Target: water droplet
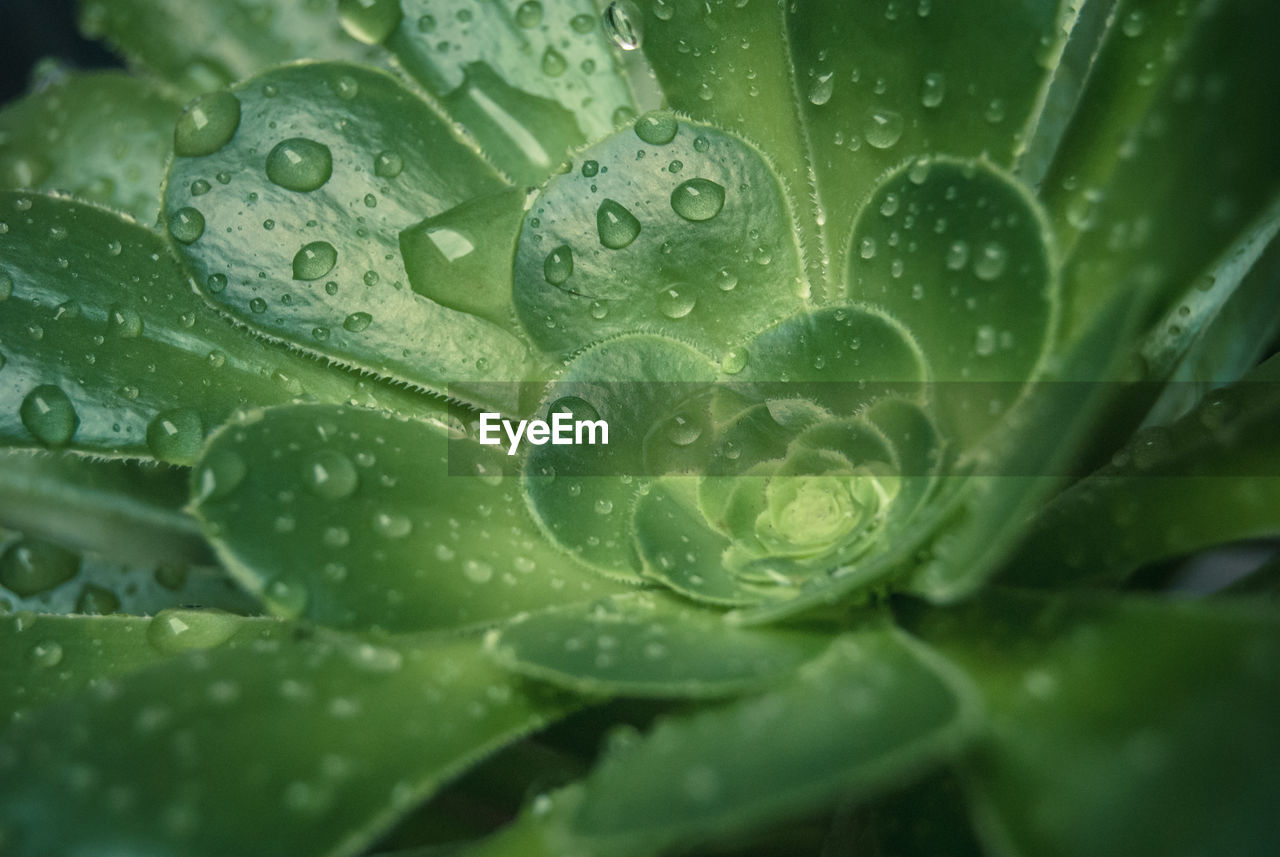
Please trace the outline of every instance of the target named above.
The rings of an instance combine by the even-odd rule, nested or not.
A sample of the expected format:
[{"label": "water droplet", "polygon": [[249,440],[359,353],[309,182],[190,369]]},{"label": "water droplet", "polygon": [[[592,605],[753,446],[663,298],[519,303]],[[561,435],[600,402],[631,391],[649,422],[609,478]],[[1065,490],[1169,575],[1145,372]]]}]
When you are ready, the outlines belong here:
[{"label": "water droplet", "polygon": [[402,16],[400,0],[339,0],[338,7],[341,25],[352,37],[366,44],[380,44],[399,26]]},{"label": "water droplet", "polygon": [[658,307],[661,313],[668,318],[674,320],[682,318],[690,314],[696,305],[696,297],[688,286],[681,284],[676,284],[663,289],[658,294]]},{"label": "water droplet", "polygon": [[372,317],[370,313],[364,312],[356,312],[348,315],[344,320],[343,325],[344,329],[350,332],[361,332],[367,329],[370,325],[372,321]]},{"label": "water droplet", "polygon": [[327,449],[318,451],[312,455],[304,466],[303,481],[307,488],[315,494],[327,500],[341,500],[354,494],[359,482],[359,477],[355,466],[347,456],[336,450]]},{"label": "water droplet", "polygon": [[595,501],[594,505],[594,509],[597,514],[604,515],[608,515],[612,513],[614,507],[612,501],[606,498],[600,498]]},{"label": "water droplet", "polygon": [[76,602],[75,609],[77,613],[89,615],[106,615],[117,612],[121,605],[119,598],[111,590],[92,584],[86,584],[82,588]]},{"label": "water droplet", "polygon": [[211,294],[219,294],[224,290],[228,282],[227,277],[222,274],[212,274],[207,278],[206,283],[208,289]]},{"label": "water droplet", "polygon": [[205,228],[205,219],[200,211],[192,207],[183,207],[170,216],[168,225],[170,233],[176,240],[184,244],[190,244],[197,240],[203,235]]},{"label": "water droplet", "polygon": [[474,583],[481,584],[485,583],[492,579],[493,575],[493,568],[490,564],[480,561],[472,559],[468,559],[463,564],[463,569],[465,577]]},{"label": "water droplet", "polygon": [[0,556],[0,584],[20,597],[27,597],[48,591],[75,577],[80,567],[80,557],[75,553],[57,545],[34,539],[21,539],[10,544]]},{"label": "water droplet", "polygon": [[574,260],[571,248],[567,245],[562,245],[549,253],[545,260],[543,268],[545,280],[553,286],[561,286],[570,278],[574,269]]},{"label": "water droplet", "polygon": [[62,389],[54,385],[41,385],[29,392],[20,405],[20,419],[29,432],[44,445],[54,448],[65,446],[72,438],[79,424],[79,418],[70,399]]},{"label": "water droplet", "polygon": [[637,50],[642,40],[639,12],[633,4],[624,0],[615,0],[607,8],[603,16],[605,33],[614,45],[625,51]]},{"label": "water droplet", "polygon": [[834,85],[834,72],[829,72],[816,76],[812,83],[808,93],[808,100],[815,106],[825,105],[832,97]]},{"label": "water droplet", "polygon": [[516,9],[515,19],[518,26],[528,29],[538,26],[543,21],[544,10],[542,4],[536,0],[527,0]]},{"label": "water droplet", "polygon": [[193,157],[205,156],[216,152],[228,143],[236,133],[240,122],[241,104],[234,94],[224,89],[202,95],[189,104],[183,111],[176,124],[174,135],[174,149],[176,156]]},{"label": "water droplet", "polygon": [[143,333],[144,323],[141,315],[131,307],[114,304],[109,308],[107,316],[108,331],[111,335],[125,339],[137,338]]},{"label": "water droplet", "polygon": [[574,16],[570,21],[570,25],[574,32],[581,34],[585,34],[590,32],[595,28],[596,20],[591,14],[582,13]]},{"label": "water droplet", "polygon": [[712,219],[723,209],[725,198],[725,189],[720,185],[707,179],[695,178],[682,183],[671,193],[671,207],[678,215],[686,220],[700,222]]},{"label": "water droplet", "polygon": [[249,307],[252,312],[256,314],[260,314],[265,312],[267,308],[267,303],[264,298],[256,297],[249,301]]},{"label": "water droplet", "polygon": [[599,172],[599,165],[597,161],[593,160],[588,160],[583,163],[581,170],[582,176],[589,178],[595,177]]},{"label": "water droplet", "polygon": [[179,408],[164,411],[156,415],[149,423],[146,435],[148,447],[158,459],[175,464],[191,465],[197,457],[204,438],[203,424],[199,412],[190,408]]},{"label": "water droplet", "polygon": [[879,210],[882,216],[887,217],[893,217],[899,209],[901,200],[899,196],[895,193],[888,193],[885,197],[880,206]]},{"label": "water droplet", "polygon": [[984,114],[985,119],[992,124],[998,124],[1004,120],[1006,113],[1006,109],[1003,100],[997,98],[990,101]]},{"label": "water droplet", "polygon": [[702,435],[702,426],[696,419],[684,414],[677,414],[668,419],[665,433],[668,440],[674,445],[680,447],[686,447],[697,441]]},{"label": "water droplet", "polygon": [[1144,32],[1146,25],[1146,14],[1141,10],[1134,10],[1125,16],[1122,26],[1122,31],[1127,37],[1134,38],[1139,36]]},{"label": "water droplet", "polygon": [[954,271],[963,269],[967,264],[969,256],[969,245],[965,241],[957,240],[948,247],[944,260],[946,268]]},{"label": "water droplet", "polygon": [[877,242],[873,237],[867,236],[861,239],[859,247],[859,254],[862,259],[867,260],[873,259],[877,252]]},{"label": "water droplet", "polygon": [[877,149],[887,149],[892,147],[901,139],[905,126],[905,121],[900,113],[889,110],[877,110],[870,113],[864,126],[864,136],[868,144]]},{"label": "water droplet", "polygon": [[980,254],[974,261],[974,274],[983,281],[992,281],[998,278],[1004,272],[1008,259],[1008,253],[1004,246],[997,242],[988,242],[982,249]]},{"label": "water droplet", "polygon": [[357,97],[359,93],[359,83],[353,78],[346,75],[342,75],[333,82],[332,88],[336,96],[343,101],[351,101]]},{"label": "water droplet", "polygon": [[597,230],[601,244],[610,249],[621,249],[630,245],[640,233],[641,225],[635,216],[619,203],[611,199],[605,199],[597,210]]},{"label": "water droplet", "polygon": [[392,512],[379,512],[374,517],[374,530],[383,537],[391,539],[398,539],[406,537],[412,530],[412,524],[409,518],[403,514]]},{"label": "water droplet", "polygon": [[403,159],[398,153],[391,151],[383,151],[376,156],[374,162],[374,172],[378,177],[387,178],[395,178],[402,172],[404,164]]},{"label": "water droplet", "polygon": [[991,355],[995,352],[997,343],[997,336],[995,328],[990,325],[983,325],[976,329],[974,351],[979,356],[986,357]]},{"label": "water droplet", "polygon": [[48,640],[36,644],[28,652],[28,660],[31,666],[37,668],[51,668],[57,666],[63,660],[63,647],[56,641]]},{"label": "water droplet", "polygon": [[336,265],[337,257],[337,251],[330,243],[323,241],[316,241],[303,246],[295,255],[292,264],[293,279],[301,281],[311,281],[319,279],[329,274]]},{"label": "water droplet", "polygon": [[203,179],[197,179],[191,183],[189,190],[191,195],[197,197],[206,194],[210,191],[211,187],[210,183]]},{"label": "water droplet", "polygon": [[309,599],[309,592],[303,583],[283,577],[276,577],[263,590],[263,600],[273,614],[286,619],[296,619],[303,614]]},{"label": "water droplet", "polygon": [[721,359],[721,368],[724,373],[730,375],[734,375],[738,374],[745,369],[749,361],[749,351],[744,347],[736,347],[729,350],[725,353]]},{"label": "water droplet", "polygon": [[306,138],[297,137],[284,140],[273,147],[266,160],[266,174],[271,182],[286,189],[299,192],[313,191],[324,185],[331,177],[333,164],[330,150],[326,145]]},{"label": "water droplet", "polygon": [[670,113],[663,111],[653,111],[643,115],[635,122],[634,129],[637,136],[643,141],[651,145],[666,145],[674,139],[678,131],[678,120]]},{"label": "water droplet", "polygon": [[942,104],[946,93],[946,85],[945,76],[940,72],[929,72],[924,77],[921,90],[921,104],[927,108],[937,108]]},{"label": "water droplet", "polygon": [[559,77],[567,70],[568,64],[564,56],[560,52],[549,46],[544,52],[542,57],[540,66],[543,73],[551,77]]}]

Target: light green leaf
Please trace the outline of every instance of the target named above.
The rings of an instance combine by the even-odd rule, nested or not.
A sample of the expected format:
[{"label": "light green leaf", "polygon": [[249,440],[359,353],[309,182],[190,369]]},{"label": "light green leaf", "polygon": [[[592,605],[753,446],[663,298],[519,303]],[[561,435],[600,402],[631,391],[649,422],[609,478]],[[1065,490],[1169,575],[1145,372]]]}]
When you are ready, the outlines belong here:
[{"label": "light green leaf", "polygon": [[571,820],[572,833],[615,854],[643,853],[759,827],[779,817],[829,806],[838,796],[868,795],[903,783],[926,768],[955,753],[973,729],[976,710],[969,690],[941,660],[894,630],[874,629],[842,635],[824,657],[802,667],[792,682],[753,698],[688,716],[662,720],[649,735],[610,753],[585,783],[584,799]]},{"label": "light green leaf", "polygon": [[180,106],[147,81],[114,72],[84,74],[56,71],[24,99],[7,105],[0,115],[0,187],[58,190],[132,215],[146,226],[157,222],[165,161],[171,149],[173,125]]},{"label": "light green leaf", "polygon": [[[546,690],[519,682],[490,663],[474,639],[451,641],[420,637],[369,639],[326,633],[299,633],[285,639],[244,639],[241,635],[73,695],[12,726],[0,739],[0,826],[8,852],[18,857],[98,853],[214,855],[357,854],[402,814],[483,755],[569,710],[574,704]],[[64,654],[67,670],[76,663]]]},{"label": "light green leaf", "polygon": [[79,0],[81,30],[90,38],[102,38],[131,61],[169,82],[178,93],[186,97],[216,89],[251,75],[265,67],[297,59],[376,61],[380,53],[358,43],[342,31],[336,15],[337,0],[274,0],[268,3],[229,3],[206,0]]},{"label": "light green leaf", "polygon": [[[800,113],[811,150],[818,202],[825,212],[833,271],[844,272],[857,262],[859,243],[845,243],[855,217],[874,217],[876,202],[867,202],[868,190],[877,186],[882,176],[915,156],[943,153],[964,158],[986,157],[1003,168],[1011,167],[1041,117],[1052,72],[1075,22],[1074,3],[1040,0],[1018,3],[880,3],[867,0],[807,0],[787,6],[787,27]],[[922,217],[921,228],[932,229],[934,217]],[[854,283],[850,295],[860,294]]]},{"label": "light green leaf", "polygon": [[520,341],[491,323],[441,305],[415,292],[400,255],[400,231],[477,195],[502,189],[504,183],[449,123],[391,76],[365,67],[333,63],[305,63],[270,70],[229,90],[210,94],[187,107],[175,133],[178,156],[170,166],[165,205],[170,231],[204,293],[234,318],[269,337],[371,373],[443,393],[448,385],[484,377],[521,380],[527,351]]},{"label": "light green leaf", "polygon": [[531,677],[546,680],[583,694],[701,698],[733,695],[781,681],[796,668],[820,654],[830,641],[829,635],[810,631],[732,628],[715,612],[688,606],[673,598],[655,593],[638,593],[534,612],[492,631],[484,642],[499,664]]},{"label": "light green leaf", "polygon": [[608,134],[620,122],[635,115],[634,101],[605,36],[596,4],[588,0],[505,0],[479,4],[465,0],[403,0],[381,26],[361,27],[361,18],[372,21],[381,6],[392,6],[396,3],[349,4],[348,30],[365,34],[367,41],[383,41],[405,70],[442,102],[447,112],[469,130],[493,162],[519,183],[538,184],[565,158],[567,151]]},{"label": "light green leaf", "polygon": [[501,476],[506,450],[451,435],[445,423],[394,419],[388,413],[328,406],[291,406],[253,413],[243,422],[230,424],[213,436],[193,474],[193,510],[222,561],[247,590],[260,596],[276,613],[334,626],[398,631],[476,626],[572,599],[597,598],[626,590],[600,578],[548,543],[529,517],[517,478]]},{"label": "light green leaf", "polygon": [[928,613],[916,623],[923,635],[968,670],[987,702],[989,729],[965,767],[980,833],[991,853],[1092,857],[1147,854],[1177,857],[1206,854],[1268,855],[1280,845],[1270,808],[1280,782],[1273,761],[1280,752],[1273,720],[1280,697],[1280,628],[1274,612],[1258,606],[1096,598],[1073,600],[997,594],[956,611]]},{"label": "light green leaf", "polygon": [[1280,415],[1280,386],[1264,375],[1280,364],[1280,358],[1272,358],[1254,377],[1210,394],[1195,411],[1170,426],[1145,429],[1117,454],[1112,464],[1072,487],[1038,516],[1010,565],[1006,580],[1026,586],[1109,585],[1119,584],[1143,564],[1182,555],[1229,541],[1280,536],[1280,441],[1275,428]]},{"label": "light green leaf", "polygon": [[355,401],[403,410],[418,398],[379,386],[257,341],[231,327],[200,299],[159,236],[121,216],[72,200],[0,190],[0,293],[4,298],[0,322],[0,441],[14,447],[63,449],[102,456],[191,463],[207,431],[240,406],[285,402],[304,396],[324,401]]},{"label": "light green leaf", "polygon": [[516,251],[514,297],[523,325],[540,348],[563,357],[607,336],[636,331],[662,333],[688,342],[712,354],[722,354],[759,329],[801,307],[806,291],[786,200],[775,173],[760,153],[737,136],[663,112],[654,112],[581,153],[570,172],[554,177],[531,205]]}]

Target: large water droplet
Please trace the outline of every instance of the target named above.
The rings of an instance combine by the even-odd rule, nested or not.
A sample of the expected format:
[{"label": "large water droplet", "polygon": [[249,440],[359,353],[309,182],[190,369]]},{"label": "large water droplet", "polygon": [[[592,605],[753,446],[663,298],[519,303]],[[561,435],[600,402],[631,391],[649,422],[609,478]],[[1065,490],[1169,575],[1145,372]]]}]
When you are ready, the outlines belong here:
[{"label": "large water droplet", "polygon": [[339,0],[338,7],[341,25],[352,37],[367,44],[380,44],[398,27],[402,17],[400,0]]},{"label": "large water droplet", "polygon": [[562,245],[549,253],[545,260],[543,268],[546,281],[550,284],[557,287],[563,285],[573,273],[574,267],[574,261],[571,248],[567,245]]},{"label": "large water droplet", "polygon": [[75,577],[80,568],[80,557],[75,553],[53,544],[35,539],[22,539],[9,545],[0,556],[0,584],[21,597],[27,597],[47,591]]},{"label": "large water droplet", "polygon": [[139,337],[142,333],[144,328],[144,322],[139,312],[131,307],[114,304],[109,308],[107,316],[108,332],[113,336],[124,339],[131,339]]},{"label": "large water droplet", "polygon": [[348,315],[344,320],[343,325],[344,329],[350,332],[361,332],[367,329],[370,325],[372,321],[372,314],[365,312],[356,312]]},{"label": "large water droplet", "polygon": [[298,137],[285,140],[277,144],[268,155],[266,162],[266,175],[274,184],[292,191],[307,192],[317,189],[325,184],[332,175],[332,157],[329,148],[324,144],[305,138]]},{"label": "large water droplet", "polygon": [[893,146],[901,139],[905,126],[905,121],[901,114],[890,110],[875,110],[870,113],[864,126],[864,135],[868,144],[877,149],[887,149]]},{"label": "large water droplet", "polygon": [[223,449],[215,449],[206,456],[198,474],[198,488],[197,499],[201,501],[224,498],[229,495],[240,485],[247,473],[247,467],[242,457],[234,451]]},{"label": "large water droplet", "polygon": [[188,651],[212,649],[224,643],[234,635],[239,621],[234,615],[219,612],[185,609],[165,609],[156,614],[147,627],[147,641],[162,653],[177,654]]},{"label": "large water droplet", "polygon": [[640,14],[633,4],[624,0],[615,0],[607,8],[603,16],[605,33],[614,45],[625,51],[635,50],[641,46],[642,34],[640,24]]},{"label": "large water droplet", "polygon": [[79,418],[70,399],[62,389],[54,385],[41,385],[29,392],[20,405],[20,419],[29,432],[44,445],[55,448],[65,446],[72,438],[79,424]]},{"label": "large water droplet", "polygon": [[176,155],[186,157],[204,156],[216,152],[229,142],[235,134],[240,121],[241,105],[236,96],[227,90],[220,90],[200,96],[185,108],[177,121],[174,134],[174,150]]},{"label": "large water droplet", "polygon": [[619,203],[611,199],[605,199],[597,209],[597,228],[600,241],[608,249],[621,249],[630,245],[640,233],[641,226],[637,218]]},{"label": "large water droplet", "polygon": [[328,500],[341,500],[353,494],[359,482],[359,477],[355,466],[347,456],[337,450],[321,450],[312,455],[304,467],[303,476],[304,483],[314,494]]},{"label": "large water droplet", "polygon": [[205,228],[205,219],[201,212],[193,207],[183,207],[172,214],[169,219],[169,232],[178,241],[184,244],[191,244],[203,235]]},{"label": "large water droplet", "polygon": [[686,447],[697,441],[702,436],[702,426],[698,420],[686,414],[673,415],[667,422],[665,432],[667,439],[674,445],[680,447]]},{"label": "large water droplet", "polygon": [[670,143],[675,137],[678,131],[678,121],[674,115],[664,111],[653,111],[643,115],[635,122],[634,129],[637,136],[643,141],[651,145],[664,145]]},{"label": "large water droplet", "polygon": [[325,276],[335,267],[337,259],[337,251],[330,243],[323,241],[316,241],[303,246],[294,257],[292,264],[293,279],[303,281],[311,281],[319,279]]},{"label": "large water droplet", "polygon": [[709,220],[718,215],[723,208],[725,200],[725,189],[720,185],[707,179],[695,178],[682,183],[671,193],[671,206],[679,216],[689,221],[698,222]]},{"label": "large water droplet", "polygon": [[157,458],[163,461],[184,465],[191,465],[198,455],[204,436],[202,420],[198,412],[190,408],[178,408],[164,411],[156,415],[149,423],[146,435],[148,447]]},{"label": "large water droplet", "polygon": [[544,10],[542,4],[539,0],[527,0],[516,9],[515,19],[518,26],[528,29],[538,26],[543,21]]},{"label": "large water droplet", "polygon": [[688,286],[681,284],[677,284],[665,288],[658,293],[657,301],[660,312],[668,318],[675,320],[687,316],[694,308],[696,304],[696,297]]}]

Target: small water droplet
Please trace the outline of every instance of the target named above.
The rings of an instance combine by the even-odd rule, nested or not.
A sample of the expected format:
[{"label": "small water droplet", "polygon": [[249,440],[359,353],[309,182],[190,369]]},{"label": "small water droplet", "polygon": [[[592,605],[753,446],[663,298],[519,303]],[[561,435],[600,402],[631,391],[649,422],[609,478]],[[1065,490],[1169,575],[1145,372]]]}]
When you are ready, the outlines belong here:
[{"label": "small water droplet", "polygon": [[696,419],[684,414],[677,414],[668,419],[665,433],[668,440],[674,445],[680,447],[686,447],[696,442],[702,435],[702,426]]},{"label": "small water droplet", "polygon": [[337,257],[337,252],[333,245],[325,241],[315,241],[304,246],[296,253],[292,263],[292,271],[293,279],[301,281],[312,281],[322,278],[331,272],[336,265]]},{"label": "small water droplet", "polygon": [[197,179],[191,183],[189,190],[191,195],[194,197],[202,196],[210,191],[211,187],[210,183],[203,179]]},{"label": "small water droplet", "polygon": [[205,230],[205,219],[200,211],[192,207],[183,207],[172,214],[169,219],[169,232],[178,241],[184,244],[191,244],[200,238]]},{"label": "small water droplet", "polygon": [[43,444],[52,448],[64,447],[70,441],[79,425],[79,418],[70,399],[62,389],[54,385],[42,385],[36,387],[25,396],[19,408],[21,422],[33,436]]},{"label": "small water droplet", "polygon": [[581,169],[581,173],[583,177],[591,178],[596,176],[599,172],[599,165],[597,161],[593,160],[585,160]]},{"label": "small water droplet", "polygon": [[332,85],[332,89],[339,99],[346,101],[351,101],[357,97],[359,93],[359,84],[354,78],[347,75],[342,75],[335,80]]},{"label": "small water droplet", "polygon": [[545,280],[552,286],[561,286],[569,279],[574,270],[574,260],[572,250],[568,245],[561,245],[548,254],[544,262],[543,268]]},{"label": "small water droplet", "polygon": [[607,303],[598,300],[592,302],[589,308],[589,312],[594,319],[601,320],[608,316],[609,309]]},{"label": "small water droplet", "polygon": [[640,233],[641,226],[637,218],[619,203],[611,199],[605,199],[597,210],[597,230],[601,244],[610,249],[621,249],[630,245]]},{"label": "small water droplet", "polygon": [[1125,17],[1122,26],[1122,31],[1127,37],[1134,38],[1138,37],[1144,32],[1146,25],[1146,15],[1142,10],[1137,9],[1128,13]]},{"label": "small water droplet", "polygon": [[834,72],[828,72],[815,77],[808,92],[808,99],[814,106],[822,106],[829,102],[832,96],[834,87]]},{"label": "small water droplet", "polygon": [[990,325],[983,325],[976,329],[974,351],[979,356],[986,357],[991,355],[995,352],[997,344],[997,334],[995,328]]},{"label": "small water droplet", "polygon": [[333,164],[330,150],[326,145],[306,138],[298,137],[284,140],[273,147],[266,160],[266,175],[271,182],[286,189],[299,192],[310,192],[323,186],[331,177]]},{"label": "small water droplet", "polygon": [[946,92],[946,83],[945,76],[940,72],[929,72],[924,77],[921,90],[921,104],[927,108],[937,108],[943,103]]},{"label": "small water droplet", "polygon": [[406,537],[412,530],[412,524],[409,518],[402,514],[394,512],[379,512],[374,517],[374,530],[380,535],[389,539],[398,539]]},{"label": "small water droplet", "polygon": [[341,500],[354,494],[359,482],[359,477],[355,466],[345,454],[336,450],[324,449],[316,452],[308,459],[303,469],[303,481],[307,488],[318,496],[328,500]]},{"label": "small water droplet", "polygon": [[402,156],[392,151],[383,151],[374,158],[374,172],[378,177],[387,178],[394,178],[400,175],[404,165]]},{"label": "small water droplet", "polygon": [[662,289],[658,294],[658,307],[661,313],[668,318],[674,320],[682,318],[690,314],[696,305],[696,297],[688,286],[681,284],[677,284]]},{"label": "small water droplet", "polygon": [[749,361],[749,351],[744,347],[738,347],[728,350],[721,359],[721,368],[723,372],[729,375],[734,375],[738,374],[745,369]]},{"label": "small water droplet", "polygon": [[226,287],[228,280],[226,276],[222,274],[211,274],[206,281],[206,286],[211,294],[220,294]]},{"label": "small water droplet", "polygon": [[196,157],[210,155],[219,150],[229,142],[235,134],[240,123],[241,105],[236,96],[227,90],[220,90],[202,95],[189,104],[183,111],[176,124],[174,135],[174,150],[176,155],[183,157]]},{"label": "small water droplet", "polygon": [[606,498],[600,498],[595,501],[594,505],[594,509],[597,514],[604,516],[612,513],[614,507],[612,501]]},{"label": "small water droplet", "polygon": [[725,189],[720,185],[707,179],[695,178],[682,183],[671,193],[671,207],[681,218],[694,222],[700,222],[710,220],[720,213],[723,208],[725,200]]},{"label": "small water droplet", "polygon": [[400,0],[338,0],[338,10],[341,24],[344,30],[354,38],[366,44],[380,44],[394,32],[401,22],[402,14]]},{"label": "small water droplet", "polygon": [[544,52],[541,60],[540,67],[543,73],[551,77],[559,77],[567,70],[568,64],[565,56],[552,47],[548,46]]},{"label": "small water droplet", "polygon": [[590,32],[596,27],[596,19],[590,14],[583,13],[575,15],[571,18],[570,23],[571,28],[578,34],[585,34]]},{"label": "small water droplet", "polygon": [[204,436],[203,425],[199,412],[190,408],[179,408],[164,411],[156,415],[149,423],[146,435],[148,447],[158,459],[174,464],[191,465],[198,455]]},{"label": "small water droplet", "polygon": [[1006,248],[998,242],[990,242],[984,245],[979,255],[974,261],[974,273],[981,280],[989,282],[995,280],[1004,272],[1008,259],[1008,254]]},{"label": "small water droplet", "polygon": [[8,300],[12,295],[14,287],[14,282],[12,277],[7,271],[0,271],[0,301]]},{"label": "small water droplet", "polygon": [[543,22],[544,11],[542,3],[537,0],[526,0],[516,10],[515,19],[518,26],[528,29],[536,27]]},{"label": "small water droplet", "polygon": [[344,329],[350,332],[361,332],[367,329],[370,325],[372,321],[372,314],[365,312],[356,312],[348,315],[344,320],[343,325]]},{"label": "small water droplet", "polygon": [[607,36],[614,45],[625,51],[631,51],[640,47],[642,39],[640,24],[640,14],[633,4],[624,0],[615,0],[607,8],[603,16],[604,29]]},{"label": "small water droplet", "polygon": [[267,303],[264,298],[256,297],[249,301],[249,307],[252,312],[256,314],[260,314],[265,312],[267,308]]}]

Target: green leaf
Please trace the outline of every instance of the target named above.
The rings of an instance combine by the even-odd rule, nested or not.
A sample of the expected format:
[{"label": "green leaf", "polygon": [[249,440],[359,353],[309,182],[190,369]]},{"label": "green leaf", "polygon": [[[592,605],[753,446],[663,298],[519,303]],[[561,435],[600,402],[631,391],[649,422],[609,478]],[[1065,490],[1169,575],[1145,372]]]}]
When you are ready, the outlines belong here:
[{"label": "green leaf", "polygon": [[485,377],[518,380],[524,376],[526,349],[522,342],[491,323],[441,305],[415,292],[400,255],[400,231],[476,196],[504,188],[502,180],[439,114],[389,75],[366,67],[333,63],[304,63],[272,70],[188,105],[175,133],[178,156],[170,166],[165,205],[170,231],[203,292],[232,317],[269,337],[371,373],[443,393],[448,385]]},{"label": "green leaf", "polygon": [[393,631],[476,626],[572,599],[597,598],[626,590],[584,569],[545,540],[529,516],[517,478],[501,476],[505,450],[451,437],[447,424],[396,419],[383,412],[324,406],[291,406],[254,413],[214,434],[193,474],[194,511],[219,556],[237,580],[279,614],[345,628],[377,627]]},{"label": "green leaf", "polygon": [[1161,294],[1155,313],[1170,311],[1194,288],[1192,282],[1273,199],[1280,182],[1280,141],[1261,127],[1259,109],[1278,83],[1271,42],[1265,35],[1280,26],[1280,7],[1244,0],[1174,5],[1158,0],[1124,0],[1117,9],[1078,110],[1041,190],[1064,253],[1064,319],[1069,334],[1087,324],[1098,306],[1121,288],[1152,288]]},{"label": "green leaf", "polygon": [[1054,254],[1049,229],[1036,202],[1015,179],[980,161],[923,158],[881,180],[855,222],[849,266],[849,291],[856,299],[874,301],[912,333],[936,380],[939,403],[956,439],[968,447],[1007,410],[1020,389],[1016,383],[999,386],[987,382],[1025,382],[1034,378],[1053,337],[1057,304]]},{"label": "green leaf", "polygon": [[8,853],[24,857],[60,852],[201,855],[354,854],[361,852],[391,822],[481,756],[569,710],[573,703],[544,689],[520,683],[490,664],[473,639],[450,641],[422,637],[367,639],[334,634],[298,634],[283,640],[244,640],[237,635],[213,648],[187,654],[57,702],[6,731],[0,741],[0,822]]},{"label": "green leaf", "polygon": [[781,681],[796,668],[820,654],[830,641],[826,634],[805,631],[741,629],[726,625],[719,615],[655,593],[638,593],[534,612],[492,631],[484,642],[499,664],[531,677],[545,680],[583,694],[701,698],[733,695]]},{"label": "green leaf", "polygon": [[170,609],[150,618],[131,616],[90,616],[38,615],[24,611],[0,621],[0,737],[23,724],[36,724],[43,707],[88,691],[108,692],[115,682],[137,670],[172,660],[186,652],[209,649],[233,639],[247,645],[286,639],[291,627],[275,619],[246,618],[213,611]]},{"label": "green leaf", "polygon": [[[1195,411],[1170,426],[1145,429],[1117,454],[1112,464],[1072,487],[1038,516],[1005,575],[1009,582],[1035,587],[1120,584],[1142,564],[1183,555],[1228,541],[1280,535],[1280,440],[1274,430],[1280,414],[1280,385],[1265,379],[1266,363],[1255,380],[1250,376],[1237,385],[1211,393]],[[1279,358],[1271,358],[1270,371],[1280,365]]]},{"label": "green leaf", "polygon": [[79,0],[81,30],[90,38],[102,38],[131,61],[169,82],[178,93],[187,97],[216,89],[251,75],[265,67],[299,59],[374,61],[379,55],[343,33],[337,21],[335,0],[274,0],[270,3],[232,4],[208,0]]},{"label": "green leaf", "polygon": [[115,72],[84,74],[56,71],[24,99],[8,104],[0,115],[0,188],[60,189],[79,197],[132,215],[146,226],[158,221],[165,160],[170,152],[173,125],[180,107],[152,83]]},{"label": "green leaf", "polygon": [[901,783],[956,752],[971,731],[976,711],[969,692],[945,663],[901,634],[887,628],[857,632],[838,637],[827,655],[803,667],[790,683],[759,696],[716,709],[663,721],[648,735],[611,752],[586,782],[582,803],[571,820],[573,834],[618,854],[646,853],[737,831],[751,830],[780,817],[830,805],[837,796],[870,795]]},{"label": "green leaf", "polygon": [[1067,599],[997,594],[959,610],[930,612],[917,622],[921,633],[968,671],[988,702],[989,729],[965,767],[980,831],[991,853],[1054,857],[1156,854],[1172,857],[1201,854],[1267,855],[1280,845],[1270,808],[1280,782],[1272,762],[1280,752],[1273,720],[1280,690],[1275,664],[1280,656],[1280,629],[1274,611],[1233,605],[1107,598]]},{"label": "green leaf", "polygon": [[542,181],[564,159],[566,152],[605,135],[636,111],[632,96],[608,45],[595,2],[588,0],[512,0],[478,5],[468,0],[404,0],[386,19],[395,19],[394,29],[383,35],[386,25],[362,29],[358,19],[371,17],[379,4],[349,3],[353,14],[347,19],[349,31],[365,32],[368,41],[383,41],[409,74],[442,102],[447,112],[469,130],[492,160],[518,183],[533,184]]},{"label": "green leaf", "polygon": [[186,472],[178,469],[144,467],[135,463],[108,461],[89,462],[78,456],[6,451],[0,454],[0,525],[58,541],[75,548],[91,550],[139,563],[209,564],[212,557],[193,519],[182,510],[188,498]]},{"label": "green leaf", "polygon": [[[964,158],[984,157],[1005,168],[1012,166],[1042,114],[1051,73],[1075,22],[1074,4],[1045,0],[1020,3],[849,3],[845,0],[807,0],[788,6],[786,22],[800,114],[811,150],[819,205],[825,210],[833,271],[843,272],[857,262],[859,243],[845,243],[856,217],[874,217],[875,203],[866,199],[885,173],[922,154],[943,153]],[[934,217],[926,217],[921,227],[932,229]],[[984,50],[983,45],[1000,45],[1000,50]],[[859,293],[856,283],[850,283],[852,296]]]},{"label": "green leaf", "polygon": [[641,116],[633,125],[580,153],[571,172],[554,177],[532,204],[516,249],[514,299],[525,329],[542,349],[563,357],[607,336],[636,331],[661,333],[684,340],[714,355],[740,344],[749,334],[801,308],[806,293],[788,205],[775,172],[760,153],[739,137],[662,111]]},{"label": "green leaf", "polygon": [[192,462],[207,431],[240,406],[286,402],[304,395],[322,401],[355,401],[400,409],[416,399],[256,341],[231,327],[200,299],[158,235],[120,216],[77,201],[0,190],[0,294],[5,297],[0,327],[0,437],[7,446],[60,449],[111,457],[155,459],[183,464]]}]

